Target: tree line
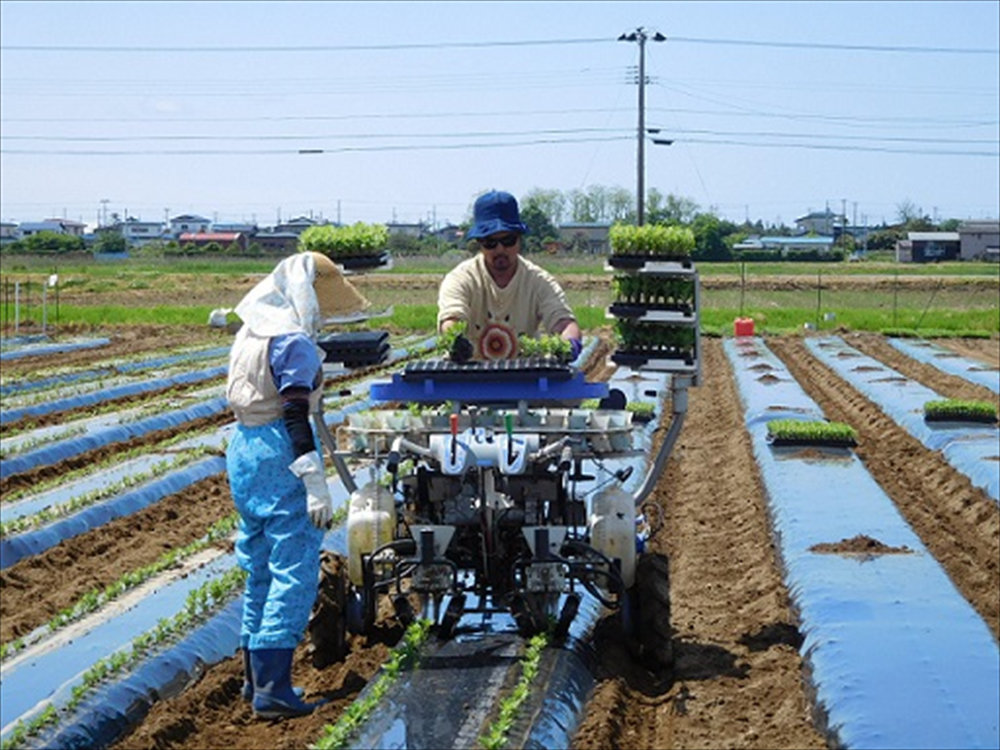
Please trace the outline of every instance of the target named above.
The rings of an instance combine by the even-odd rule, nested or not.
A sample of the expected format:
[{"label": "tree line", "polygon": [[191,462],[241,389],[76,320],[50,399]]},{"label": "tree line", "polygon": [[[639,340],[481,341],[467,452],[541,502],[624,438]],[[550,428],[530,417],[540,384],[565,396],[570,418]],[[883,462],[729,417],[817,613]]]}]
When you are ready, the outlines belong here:
[{"label": "tree line", "polygon": [[[519,198],[522,220],[530,230],[523,243],[527,253],[543,252],[560,238],[558,227],[568,223],[635,224],[637,219],[635,194],[625,188],[593,185],[583,189],[562,190],[534,188]],[[696,239],[695,260],[722,261],[735,259],[760,260],[759,253],[735,252],[733,247],[752,235],[792,236],[795,230],[786,226],[746,220],[738,223],[719,217],[714,208],[703,209],[692,199],[662,192],[652,187],[647,193],[644,209],[645,223],[690,227]],[[87,251],[97,253],[132,253],[167,257],[185,255],[263,256],[265,252],[252,240],[245,250],[235,244],[225,247],[215,243],[198,246],[173,240],[157,241],[141,247],[131,247],[120,232],[105,228],[96,232],[96,238],[89,244],[81,237],[44,231],[0,246],[3,254],[61,254]],[[892,226],[872,228],[864,245],[869,251],[894,250],[897,241],[913,231],[956,231],[960,221],[949,219],[937,224],[907,199],[897,206],[898,223]],[[431,236],[419,238],[394,235],[389,238],[388,252],[400,255],[439,255],[464,244]],[[836,241],[833,254],[823,259],[840,259],[858,249],[856,239],[842,233]],[[812,253],[802,253],[801,260],[816,260]],[[466,219],[461,228],[467,228],[470,220]],[[764,257],[773,257],[769,250]]]}]

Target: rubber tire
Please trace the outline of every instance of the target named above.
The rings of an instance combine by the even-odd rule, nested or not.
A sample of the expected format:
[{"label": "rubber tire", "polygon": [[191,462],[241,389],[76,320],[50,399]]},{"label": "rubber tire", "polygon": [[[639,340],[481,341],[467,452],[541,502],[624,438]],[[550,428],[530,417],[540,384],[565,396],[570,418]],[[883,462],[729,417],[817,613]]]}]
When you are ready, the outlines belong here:
[{"label": "rubber tire", "polygon": [[307,632],[309,643],[307,648],[312,665],[316,668],[321,669],[344,659],[348,653],[347,632],[347,613],[346,608],[348,580],[346,558],[323,549],[321,556],[317,596],[311,611]]},{"label": "rubber tire", "polygon": [[635,625],[643,660],[655,667],[652,671],[659,671],[670,668],[673,664],[673,630],[670,624],[670,603],[669,564],[666,556],[654,553],[642,553],[637,562],[635,588]]}]

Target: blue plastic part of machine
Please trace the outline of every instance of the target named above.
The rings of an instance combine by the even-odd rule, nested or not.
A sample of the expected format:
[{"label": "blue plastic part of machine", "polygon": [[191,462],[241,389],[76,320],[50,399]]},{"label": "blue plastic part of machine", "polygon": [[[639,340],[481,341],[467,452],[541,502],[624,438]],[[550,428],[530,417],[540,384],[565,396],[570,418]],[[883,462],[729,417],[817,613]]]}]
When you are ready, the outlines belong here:
[{"label": "blue plastic part of machine", "polygon": [[408,368],[402,373],[393,374],[391,382],[371,384],[370,392],[371,401],[396,401],[430,403],[457,401],[470,404],[527,401],[575,401],[608,396],[609,390],[607,383],[587,383],[582,372],[568,366],[550,367],[536,363],[517,368],[490,363],[471,363],[459,366],[450,365],[437,368]]}]

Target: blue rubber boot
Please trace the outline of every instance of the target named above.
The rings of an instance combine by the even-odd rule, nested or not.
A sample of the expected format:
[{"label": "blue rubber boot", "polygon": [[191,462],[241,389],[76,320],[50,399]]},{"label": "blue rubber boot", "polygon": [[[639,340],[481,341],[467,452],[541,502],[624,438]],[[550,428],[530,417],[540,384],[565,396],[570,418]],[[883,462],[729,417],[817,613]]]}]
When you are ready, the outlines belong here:
[{"label": "blue rubber boot", "polygon": [[267,719],[299,717],[310,714],[316,706],[302,701],[291,687],[291,666],[294,649],[258,649],[249,651],[253,677],[253,695],[252,704],[254,713],[257,717]]},{"label": "blue rubber boot", "polygon": [[[254,696],[253,677],[250,654],[249,649],[243,649],[243,660],[245,679],[241,689],[241,696],[244,701],[251,702]],[[300,698],[304,695],[305,691],[301,686],[296,686],[292,688],[295,695]]]}]

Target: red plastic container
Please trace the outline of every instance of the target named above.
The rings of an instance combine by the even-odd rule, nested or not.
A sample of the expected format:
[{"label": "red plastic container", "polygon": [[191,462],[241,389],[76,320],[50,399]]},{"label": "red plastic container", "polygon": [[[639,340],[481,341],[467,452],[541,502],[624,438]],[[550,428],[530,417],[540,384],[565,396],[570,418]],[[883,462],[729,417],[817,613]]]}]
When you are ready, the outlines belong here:
[{"label": "red plastic container", "polygon": [[754,336],[754,320],[751,318],[736,318],[734,321],[734,336]]}]

